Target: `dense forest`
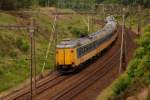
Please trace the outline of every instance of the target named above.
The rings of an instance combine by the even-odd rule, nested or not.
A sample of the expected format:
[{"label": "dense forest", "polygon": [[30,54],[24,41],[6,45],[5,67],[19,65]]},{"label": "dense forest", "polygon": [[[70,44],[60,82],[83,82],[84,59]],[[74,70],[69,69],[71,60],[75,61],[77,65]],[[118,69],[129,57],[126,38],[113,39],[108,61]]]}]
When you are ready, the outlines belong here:
[{"label": "dense forest", "polygon": [[[91,3],[95,4],[98,3],[102,3],[106,4],[109,3],[113,3],[111,4],[116,3],[126,5],[141,5],[145,7],[148,7],[149,9],[150,5],[150,0],[0,0],[0,9],[5,10],[16,10],[22,8],[29,8],[34,5],[37,4],[41,6],[55,6],[59,4],[59,3],[63,3],[65,4],[69,3],[74,4],[81,4],[81,3],[86,5],[87,4]],[[74,7],[76,7],[75,5]]]}]

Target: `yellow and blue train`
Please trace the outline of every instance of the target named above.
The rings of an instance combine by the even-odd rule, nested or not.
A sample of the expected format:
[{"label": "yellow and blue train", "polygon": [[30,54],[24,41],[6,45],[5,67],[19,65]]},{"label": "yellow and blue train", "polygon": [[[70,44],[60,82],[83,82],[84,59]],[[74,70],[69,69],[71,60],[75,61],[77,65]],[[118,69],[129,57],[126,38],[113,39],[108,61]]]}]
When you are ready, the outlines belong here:
[{"label": "yellow and blue train", "polygon": [[70,39],[66,39],[60,42],[61,43],[56,46],[56,62],[57,68],[59,71],[66,72],[71,72],[80,67],[80,65],[84,63],[95,56],[99,54],[105,49],[107,48],[116,40],[117,36],[116,29],[117,31],[117,24],[114,17],[112,16],[108,16],[106,19],[107,22],[103,28],[97,32],[91,34],[85,37],[84,37],[77,39],[72,40]]}]

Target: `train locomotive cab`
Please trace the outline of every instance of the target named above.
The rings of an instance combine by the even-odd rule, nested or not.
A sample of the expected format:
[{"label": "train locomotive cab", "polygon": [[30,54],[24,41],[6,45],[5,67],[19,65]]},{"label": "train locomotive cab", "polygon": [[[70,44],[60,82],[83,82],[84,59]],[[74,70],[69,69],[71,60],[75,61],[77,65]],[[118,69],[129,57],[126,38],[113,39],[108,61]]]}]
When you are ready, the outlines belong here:
[{"label": "train locomotive cab", "polygon": [[75,65],[76,67],[76,61],[75,63],[76,59],[76,51],[75,46],[73,42],[71,42],[71,39],[66,39],[64,40],[60,43],[60,44],[56,46],[56,61],[57,69],[59,72],[66,73],[74,72],[75,67],[74,69]]}]

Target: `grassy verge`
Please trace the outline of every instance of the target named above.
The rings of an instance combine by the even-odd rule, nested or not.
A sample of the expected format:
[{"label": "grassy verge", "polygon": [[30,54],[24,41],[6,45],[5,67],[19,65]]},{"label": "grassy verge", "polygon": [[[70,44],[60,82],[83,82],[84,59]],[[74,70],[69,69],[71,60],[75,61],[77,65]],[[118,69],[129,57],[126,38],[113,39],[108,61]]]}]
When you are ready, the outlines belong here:
[{"label": "grassy verge", "polygon": [[[116,95],[114,94],[124,90],[127,86],[129,83],[130,85],[130,79],[125,78],[127,77],[126,73],[125,73],[123,74],[111,84],[111,85],[101,92],[102,93],[98,96],[97,100],[107,100],[111,99],[111,96],[114,95]],[[118,86],[118,88],[115,88],[115,86]],[[120,85],[123,84],[125,85]],[[118,98],[117,100],[119,100]]]}]

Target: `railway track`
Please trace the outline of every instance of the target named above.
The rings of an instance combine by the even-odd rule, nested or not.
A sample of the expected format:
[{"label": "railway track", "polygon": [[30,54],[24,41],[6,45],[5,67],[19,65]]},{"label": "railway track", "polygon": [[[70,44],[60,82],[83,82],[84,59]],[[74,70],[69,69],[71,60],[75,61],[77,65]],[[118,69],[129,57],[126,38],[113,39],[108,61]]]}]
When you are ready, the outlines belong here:
[{"label": "railway track", "polygon": [[[61,75],[60,74],[56,72],[52,72],[50,75],[39,81],[38,80],[37,87],[38,88],[39,88],[49,83],[50,82],[55,82],[49,86],[50,87],[53,86],[58,83],[65,79],[65,77],[61,77]],[[13,91],[16,93],[12,93],[8,95],[5,95],[7,96],[0,98],[6,100],[13,99],[17,99],[26,95],[28,95],[26,96],[30,95],[30,87],[25,87],[19,90]],[[45,88],[49,88],[47,87],[45,87]],[[58,79],[60,80],[57,80]],[[56,80],[58,81],[55,81]]]},{"label": "railway track", "polygon": [[[39,95],[40,94],[47,89],[48,89],[55,86],[55,85],[59,84],[63,81],[67,79],[67,77],[63,76],[59,76],[55,78],[46,82],[43,81],[43,83],[39,85],[37,85],[36,89],[37,87],[36,95]],[[14,97],[16,98],[12,97],[15,99],[19,99],[23,98],[27,100],[31,99],[30,98],[30,90],[28,89],[29,90],[22,93],[17,96]]]},{"label": "railway track", "polygon": [[[108,61],[104,62],[104,63],[102,68],[98,68],[94,70],[96,71],[92,73],[85,79],[81,78],[83,79],[79,81],[76,85],[70,86],[69,87],[71,88],[66,88],[68,89],[62,91],[52,98],[54,100],[63,100],[67,99],[67,100],[69,99],[70,100],[74,99],[74,97],[87,88],[96,81],[101,78],[105,76],[104,75],[108,73],[112,68],[112,67],[117,66],[118,63],[116,62],[119,62],[119,59],[113,59],[115,58],[119,58],[120,52],[120,50],[117,51],[117,52],[108,59]],[[130,35],[126,35],[126,37],[125,35],[126,41],[132,41],[132,38],[131,40]],[[132,45],[133,47],[133,42],[131,43],[130,43],[127,49],[127,53],[130,49]]]},{"label": "railway track", "polygon": [[[120,49],[119,51],[121,37],[119,34],[119,37],[114,45],[111,49],[112,49],[110,53],[107,54],[107,56],[104,56],[104,55],[98,59],[96,63],[96,61],[89,65],[89,64],[85,65],[91,68],[87,68],[80,72],[79,74],[81,73],[81,75],[77,75],[62,76],[57,73],[57,74],[51,75],[46,77],[37,83],[37,89],[36,93],[37,95],[37,99],[41,100],[46,98],[47,100],[52,99],[56,100],[65,99],[72,99],[81,92],[85,90],[89,86],[99,79],[105,76],[112,68],[112,67],[117,66],[117,65],[119,61]],[[15,93],[8,95],[6,96],[8,97],[4,97],[1,99],[8,100],[22,100],[20,99],[26,100],[30,99],[30,91],[29,86],[28,88],[24,88],[20,91],[18,91]],[[127,52],[129,52],[133,45],[133,40],[130,44],[129,42],[133,39],[130,36],[130,34],[125,35],[128,46],[127,48]],[[61,87],[62,86],[68,82],[69,80],[71,84],[68,84],[68,86],[64,86],[64,88]],[[54,94],[55,87],[57,88]],[[86,71],[89,69],[91,71]],[[60,87],[60,90],[58,88]],[[119,31],[120,33],[120,28]],[[58,89],[59,91],[57,91]],[[115,52],[117,53],[114,53]],[[92,73],[89,73],[90,72]],[[70,81],[71,80],[73,81]]]},{"label": "railway track", "polygon": [[[97,95],[99,95],[101,91],[109,85],[113,80],[117,78],[118,74],[119,66],[119,64],[116,64],[116,67],[112,67],[111,70],[108,71],[104,77],[102,77],[99,79],[90,84],[88,87],[82,90],[80,90],[80,92],[76,95],[70,98],[72,100],[92,100],[96,99]],[[134,50],[136,46],[133,40],[133,37],[135,37],[135,34],[130,32],[128,29],[126,30],[128,30],[126,36],[125,34],[126,43],[127,41],[126,46],[126,55],[127,55],[126,60],[127,64],[129,62],[132,56]],[[63,97],[65,97],[64,95]]]},{"label": "railway track", "polygon": [[[77,94],[81,92],[82,90],[86,88],[92,83],[98,79],[104,76],[106,72],[107,73],[111,68],[111,67],[115,66],[115,63],[112,63],[104,62],[104,64],[102,68],[99,68],[94,71],[94,72],[89,74],[88,77],[84,78],[83,76],[80,81],[79,81],[75,84],[71,85],[73,86],[68,86],[71,88],[68,88],[65,90],[59,92],[56,96],[52,97],[53,100],[55,100],[66,99],[67,96],[67,99],[71,99]],[[121,52],[118,52],[117,54],[111,57],[108,61],[110,61],[115,57],[120,57],[117,55]],[[119,59],[115,60],[118,61],[118,60]],[[106,67],[107,65],[107,69]]]},{"label": "railway track", "polygon": [[[65,96],[67,93],[71,93],[72,92],[74,95],[76,92],[74,91],[74,92],[72,92],[73,90],[77,86],[78,87],[78,85],[76,85],[75,84],[72,86],[70,85],[70,86],[68,86],[69,88],[67,88],[59,92],[59,93],[57,93],[58,94],[49,98],[47,97],[48,99],[56,99],[57,100],[57,99],[61,99],[61,97],[65,97],[63,99],[65,98],[65,99],[68,99],[70,95],[71,96],[71,94],[69,94],[69,96]],[[79,86],[81,86],[80,83],[83,83],[85,80],[83,80],[83,77],[79,78],[82,79],[82,81],[81,80],[78,80],[79,81]],[[131,42],[130,45],[128,49],[130,49],[132,45]],[[128,40],[127,41],[129,41],[130,38],[127,38]],[[95,75],[95,74],[92,74],[92,75]],[[81,88],[79,89],[81,91]],[[110,69],[111,67],[109,67]],[[98,76],[100,76],[99,74]],[[87,79],[89,79],[89,77]],[[115,62],[115,61],[112,61]],[[39,99],[40,100],[41,98]],[[84,85],[85,86],[85,84]],[[129,51],[129,50],[128,50]],[[110,58],[110,57],[109,58]],[[115,57],[116,58],[116,57]],[[116,61],[117,62],[117,61]],[[119,62],[119,61],[118,61]],[[108,62],[107,62],[108,63]],[[109,66],[109,65],[108,65]],[[111,65],[110,65],[111,66]],[[106,68],[106,67],[105,68]],[[95,69],[96,70],[96,69]],[[102,69],[101,69],[102,70]],[[102,75],[103,76],[103,75]],[[95,76],[94,76],[95,77]],[[87,84],[87,83],[86,84]],[[77,90],[76,91],[77,91]]]}]

